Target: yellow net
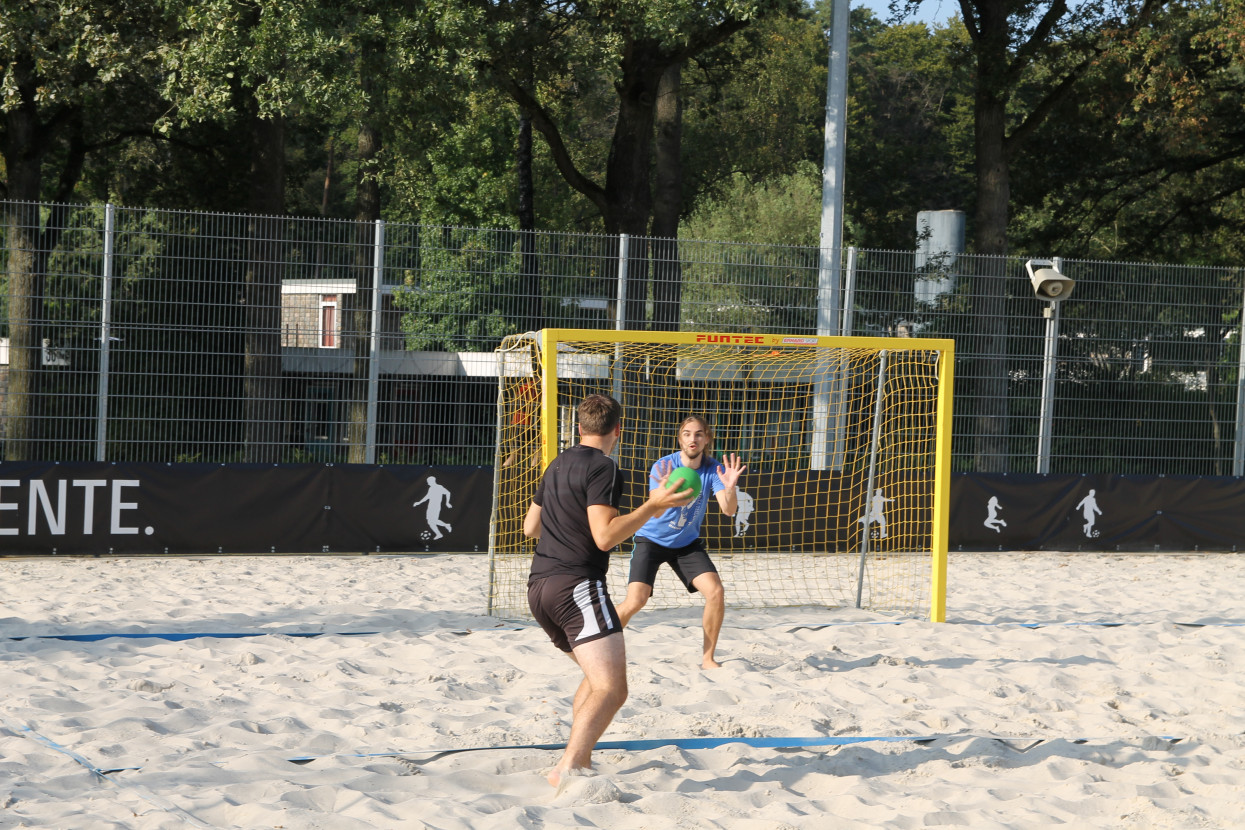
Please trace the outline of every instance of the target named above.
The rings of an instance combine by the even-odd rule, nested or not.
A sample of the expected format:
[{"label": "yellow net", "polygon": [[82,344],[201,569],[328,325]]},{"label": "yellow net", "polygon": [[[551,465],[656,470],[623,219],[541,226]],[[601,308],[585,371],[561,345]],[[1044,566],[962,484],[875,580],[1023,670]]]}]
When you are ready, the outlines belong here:
[{"label": "yellow net", "polygon": [[[646,497],[648,470],[658,458],[678,450],[677,428],[686,415],[703,415],[714,432],[712,455],[738,454],[746,464],[734,517],[724,516],[712,497],[701,534],[726,586],[728,606],[754,608],[801,605],[858,607],[941,620],[944,614],[952,343],[943,340],[759,335],[548,330],[509,338],[499,348],[498,447],[490,547],[490,613],[508,618],[527,618],[526,580],[535,543],[522,535],[522,521],[544,465],[578,438],[574,409],[587,394],[609,393],[623,404],[623,431],[615,456],[627,480],[621,510],[628,513]],[[661,570],[648,609],[699,605],[671,572]],[[612,557],[608,587],[617,601],[625,594],[630,541]]]}]

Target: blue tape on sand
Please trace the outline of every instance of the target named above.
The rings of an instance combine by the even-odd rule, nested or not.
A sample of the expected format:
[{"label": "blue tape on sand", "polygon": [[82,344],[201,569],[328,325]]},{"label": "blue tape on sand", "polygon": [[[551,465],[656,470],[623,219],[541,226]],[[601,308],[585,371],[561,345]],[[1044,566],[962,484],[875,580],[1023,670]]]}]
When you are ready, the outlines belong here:
[{"label": "blue tape on sand", "polygon": [[88,770],[96,777],[103,778],[106,773],[83,756],[63,746],[33,730],[30,726],[22,723],[15,723],[5,718],[2,722],[6,728],[18,735],[32,740],[67,756]]},{"label": "blue tape on sand", "polygon": [[253,632],[206,633],[200,632],[172,633],[148,632],[103,633],[99,634],[60,634],[17,636],[2,638],[17,641],[29,639],[51,639],[76,642],[96,642],[111,638],[134,639],[157,639],[177,642],[202,638],[212,638],[233,639],[280,635],[289,637],[306,638],[325,636],[350,636],[373,635],[380,633],[375,631],[307,632],[262,631]]},{"label": "blue tape on sand", "polygon": [[[1093,621],[1037,622],[1003,621],[999,622],[947,621],[946,625],[988,627],[1006,627],[1011,626],[1032,629],[1051,627],[1119,627],[1168,622],[1173,625],[1185,627],[1239,627],[1245,624],[1240,622],[1173,622],[1161,620],[1135,622]],[[899,621],[851,621],[803,624],[792,626],[781,624],[788,633],[801,630],[815,631],[827,628],[863,625],[900,625],[906,623],[923,621],[914,619]],[[757,627],[737,626],[748,630],[767,630],[775,626]]]},{"label": "blue tape on sand", "polygon": [[[944,738],[974,737],[970,736],[875,736],[763,737],[735,737],[679,738],[603,741],[597,743],[593,750],[618,750],[641,751],[667,747],[683,749],[710,749],[733,744],[741,744],[761,748],[797,748],[823,746],[841,746],[869,742],[929,742]],[[318,759],[336,757],[343,758],[398,757],[431,755],[425,761],[451,754],[494,750],[564,750],[566,743],[507,745],[367,753],[336,753],[328,755],[312,755],[287,758],[290,762],[303,764]]]},{"label": "blue tape on sand", "polygon": [[[1025,743],[1016,751],[1023,752],[1057,738],[1037,738],[1021,736],[998,736],[967,734],[950,734],[946,735],[778,737],[725,737],[622,740],[597,742],[593,750],[620,750],[641,751],[669,747],[681,749],[711,749],[734,744],[741,744],[760,748],[793,749],[811,747],[845,746],[873,742],[901,743],[906,742],[924,745],[939,741],[958,741],[975,739],[992,740],[1006,744]],[[506,745],[366,753],[342,753],[290,757],[287,761],[298,764],[329,758],[421,757],[417,763],[426,763],[448,755],[470,752],[513,750],[564,750],[566,743],[546,743],[542,744]],[[1155,736],[1142,742],[1162,741],[1166,746],[1149,748],[1168,748],[1184,739],[1179,737]],[[1089,743],[1093,738],[1066,739],[1079,744]]]},{"label": "blue tape on sand", "polygon": [[123,767],[102,769],[83,756],[65,747],[37,732],[28,725],[11,721],[7,718],[0,718],[0,722],[8,729],[18,735],[27,738],[67,756],[90,772],[95,780],[133,793],[162,810],[177,816],[185,823],[203,830],[214,830],[213,826],[203,821],[167,800],[148,791],[142,787],[120,783],[108,777],[109,773],[140,769],[140,767]]},{"label": "blue tape on sand", "polygon": [[[309,638],[325,636],[372,636],[384,633],[379,631],[336,631],[314,632],[258,631],[250,632],[118,632],[91,634],[59,634],[0,636],[0,641],[19,641],[31,639],[49,639],[74,642],[96,642],[112,638],[129,639],[156,639],[176,642],[205,638],[236,639],[279,635],[294,638]],[[949,625],[1001,627],[1012,626],[1031,629],[1062,626],[1113,627],[1148,624],[1104,621],[1070,622],[950,622]],[[814,631],[834,627],[865,625],[900,625],[907,621],[852,621],[804,624],[784,627],[787,632],[805,630]],[[462,635],[500,631],[516,631],[535,627],[528,625],[471,629],[437,630],[446,633]],[[1195,628],[1208,627],[1245,627],[1243,622],[1173,622],[1172,625]],[[775,626],[731,626],[746,630],[767,630]]]}]

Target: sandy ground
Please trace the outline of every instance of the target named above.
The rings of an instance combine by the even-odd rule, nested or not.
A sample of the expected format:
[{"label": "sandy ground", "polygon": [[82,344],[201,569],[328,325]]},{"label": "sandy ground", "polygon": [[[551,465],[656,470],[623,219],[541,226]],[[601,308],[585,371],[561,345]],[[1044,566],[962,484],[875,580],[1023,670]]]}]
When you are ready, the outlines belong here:
[{"label": "sandy ground", "polygon": [[0,828],[333,828],[556,828],[777,830],[781,828],[1245,828],[1245,555],[957,553],[949,561],[948,623],[936,624],[847,609],[808,608],[728,612],[716,671],[700,670],[697,609],[642,612],[626,632],[631,695],[594,755],[595,770],[555,792],[544,779],[567,735],[578,670],[535,628],[485,617],[486,556],[0,559]]}]

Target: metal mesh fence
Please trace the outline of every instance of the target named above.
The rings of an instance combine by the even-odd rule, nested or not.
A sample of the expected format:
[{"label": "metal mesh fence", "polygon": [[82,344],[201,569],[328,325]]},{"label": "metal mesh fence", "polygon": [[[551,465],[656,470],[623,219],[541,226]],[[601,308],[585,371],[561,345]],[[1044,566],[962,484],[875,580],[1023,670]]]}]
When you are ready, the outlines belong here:
[{"label": "metal mesh fence", "polygon": [[1244,275],[1240,269],[1062,260],[1062,271],[1078,282],[1072,295],[1057,305],[1036,299],[1021,258],[847,250],[834,314],[822,307],[817,248],[219,214],[131,208],[0,202],[5,221],[0,230],[0,391],[4,458],[46,460],[492,464],[496,455],[496,345],[508,334],[544,328],[628,328],[938,337],[957,341],[953,464],[957,471],[1241,475],[1245,464],[1241,338]]}]

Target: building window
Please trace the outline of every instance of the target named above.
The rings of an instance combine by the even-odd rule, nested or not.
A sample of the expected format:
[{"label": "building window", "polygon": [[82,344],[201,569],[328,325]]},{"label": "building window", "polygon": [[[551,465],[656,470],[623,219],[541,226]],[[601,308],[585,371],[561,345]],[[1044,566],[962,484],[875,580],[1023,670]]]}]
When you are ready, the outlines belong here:
[{"label": "building window", "polygon": [[339,348],[338,295],[321,295],[319,320],[320,324],[319,342],[320,348]]}]

